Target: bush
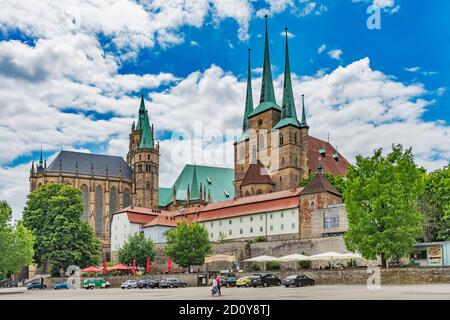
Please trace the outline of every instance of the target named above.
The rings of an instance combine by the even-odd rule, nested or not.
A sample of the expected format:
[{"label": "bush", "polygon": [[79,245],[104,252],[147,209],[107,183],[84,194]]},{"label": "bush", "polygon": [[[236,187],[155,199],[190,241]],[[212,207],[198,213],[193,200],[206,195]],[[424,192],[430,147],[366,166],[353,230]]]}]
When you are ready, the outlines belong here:
[{"label": "bush", "polygon": [[260,268],[258,264],[254,263],[253,263],[250,268],[252,272],[253,271],[260,271]]},{"label": "bush", "polygon": [[298,264],[299,267],[303,269],[310,269],[312,264],[312,262],[310,261],[299,261]]},{"label": "bush", "polygon": [[263,236],[259,236],[255,238],[255,242],[265,242],[266,240],[267,239]]},{"label": "bush", "polygon": [[269,270],[280,270],[281,268],[281,264],[278,262],[272,261],[270,261],[266,263],[266,269]]}]

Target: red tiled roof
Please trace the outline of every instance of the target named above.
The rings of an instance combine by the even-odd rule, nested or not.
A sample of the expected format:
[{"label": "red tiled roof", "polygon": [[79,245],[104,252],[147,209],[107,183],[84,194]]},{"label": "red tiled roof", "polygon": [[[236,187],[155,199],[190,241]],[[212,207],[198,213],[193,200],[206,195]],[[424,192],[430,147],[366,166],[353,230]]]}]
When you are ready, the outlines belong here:
[{"label": "red tiled roof", "polygon": [[[309,143],[308,157],[309,161],[308,162],[309,170],[312,172],[317,172],[319,164],[319,158],[322,165],[324,173],[325,171],[334,175],[339,175],[343,176],[347,174],[346,173],[347,167],[349,163],[340,153],[338,161],[333,158],[333,154],[337,152],[335,148],[329,143],[320,139],[310,136],[309,135],[308,145]],[[321,149],[325,149],[325,157],[322,156],[319,151]]]},{"label": "red tiled roof", "polygon": [[300,193],[300,195],[313,194],[323,192],[327,192],[341,196],[341,194],[329,181],[325,176],[321,174],[317,174],[312,180],[312,181],[307,184]]},{"label": "red tiled roof", "polygon": [[254,163],[250,164],[250,165],[241,184],[241,186],[247,185],[250,184],[273,184],[273,182],[270,177],[267,171],[260,161],[258,159],[256,163]]},{"label": "red tiled roof", "polygon": [[142,227],[146,228],[144,227],[159,226],[165,226],[176,227],[177,221],[176,223],[175,218],[170,215],[166,214],[162,215],[161,215],[154,218],[149,222]]},{"label": "red tiled roof", "polygon": [[142,214],[129,212],[127,213],[128,219],[131,223],[145,224],[149,222],[156,217],[154,215],[144,214]]}]

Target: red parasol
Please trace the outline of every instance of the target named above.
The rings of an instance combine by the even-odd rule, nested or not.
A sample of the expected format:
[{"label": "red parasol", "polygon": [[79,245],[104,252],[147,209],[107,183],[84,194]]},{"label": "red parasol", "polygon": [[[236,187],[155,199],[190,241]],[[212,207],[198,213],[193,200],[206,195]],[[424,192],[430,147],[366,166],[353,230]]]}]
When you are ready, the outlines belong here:
[{"label": "red parasol", "polygon": [[107,270],[107,265],[106,260],[103,264],[103,274],[106,274],[108,269]]},{"label": "red parasol", "polygon": [[168,258],[168,273],[170,273],[172,266],[172,262],[170,256]]},{"label": "red parasol", "polygon": [[148,257],[146,265],[147,271],[147,273],[150,273],[151,271],[151,264],[150,257]]},{"label": "red parasol", "polygon": [[117,265],[116,265],[110,268],[110,270],[130,270],[130,267],[123,264],[119,264]]},{"label": "red parasol", "polygon": [[95,266],[91,266],[89,267],[88,267],[84,269],[81,270],[82,273],[95,273],[99,271],[101,269]]},{"label": "red parasol", "polygon": [[136,273],[136,261],[134,258],[132,263],[132,267],[131,271],[132,269],[132,274],[135,275]]}]

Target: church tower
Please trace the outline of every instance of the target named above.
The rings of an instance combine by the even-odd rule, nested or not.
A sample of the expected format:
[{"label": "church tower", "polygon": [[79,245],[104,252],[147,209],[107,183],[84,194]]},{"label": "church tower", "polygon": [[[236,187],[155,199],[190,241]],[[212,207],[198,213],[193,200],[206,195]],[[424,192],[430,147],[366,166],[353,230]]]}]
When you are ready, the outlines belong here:
[{"label": "church tower", "polygon": [[278,168],[272,177],[276,183],[276,190],[284,190],[297,187],[300,179],[307,177],[309,173],[308,164],[308,126],[306,122],[306,118],[304,104],[304,97],[302,94],[302,122],[300,123],[297,118],[292,86],[290,70],[287,29],[286,27],[285,52],[285,67],[281,119],[273,128],[274,132],[278,131],[278,140],[274,147],[274,152],[278,157]]},{"label": "church tower", "polygon": [[139,116],[137,126],[133,121],[131,133],[129,137],[129,151],[127,155],[127,161],[132,171],[133,186],[132,191],[132,203],[136,206],[150,208],[158,208],[159,171],[159,143],[155,143],[153,125],[150,126],[149,116],[145,106],[143,93],[142,93],[139,111]]}]

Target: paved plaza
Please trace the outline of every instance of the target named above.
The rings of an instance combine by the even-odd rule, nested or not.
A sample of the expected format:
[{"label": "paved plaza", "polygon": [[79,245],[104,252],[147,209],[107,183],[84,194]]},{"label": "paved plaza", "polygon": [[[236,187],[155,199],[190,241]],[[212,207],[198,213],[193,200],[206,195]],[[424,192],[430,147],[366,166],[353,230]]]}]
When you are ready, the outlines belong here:
[{"label": "paved plaza", "polygon": [[319,285],[312,287],[298,287],[285,288],[285,286],[264,288],[222,288],[222,296],[211,297],[209,287],[196,287],[165,289],[125,289],[113,288],[104,290],[100,289],[91,290],[75,289],[58,291],[54,289],[25,291],[16,290],[16,293],[6,293],[8,289],[0,289],[0,300],[29,300],[111,300],[122,300],[126,299],[133,300],[205,300],[209,299],[220,300],[244,300],[248,299],[265,300],[276,300],[280,299],[291,300],[297,299],[316,300],[342,299],[347,300],[361,299],[365,300],[370,299],[399,299],[403,300],[420,299],[445,299],[450,300],[450,284],[420,284],[416,285],[382,285],[380,289],[369,290],[366,286],[358,285]]}]

